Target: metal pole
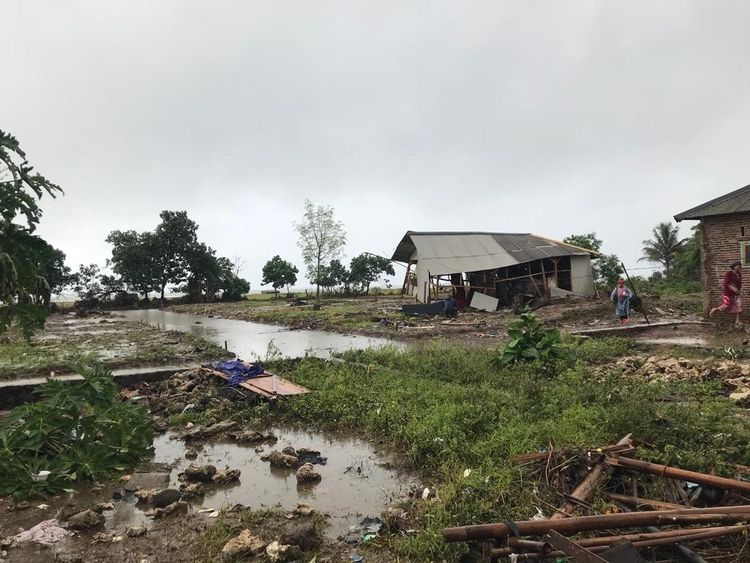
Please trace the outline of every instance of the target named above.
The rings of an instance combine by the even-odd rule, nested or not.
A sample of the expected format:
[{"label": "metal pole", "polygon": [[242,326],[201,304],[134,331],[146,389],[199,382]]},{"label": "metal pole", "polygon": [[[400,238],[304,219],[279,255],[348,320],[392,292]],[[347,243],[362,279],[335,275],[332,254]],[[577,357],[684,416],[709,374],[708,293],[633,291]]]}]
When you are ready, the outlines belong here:
[{"label": "metal pole", "polygon": [[[629,284],[632,289],[633,293],[636,297],[638,296],[635,288],[623,263],[620,264],[625,274]],[[645,308],[645,304],[641,298],[641,311],[644,317],[647,324],[650,324]]]}]

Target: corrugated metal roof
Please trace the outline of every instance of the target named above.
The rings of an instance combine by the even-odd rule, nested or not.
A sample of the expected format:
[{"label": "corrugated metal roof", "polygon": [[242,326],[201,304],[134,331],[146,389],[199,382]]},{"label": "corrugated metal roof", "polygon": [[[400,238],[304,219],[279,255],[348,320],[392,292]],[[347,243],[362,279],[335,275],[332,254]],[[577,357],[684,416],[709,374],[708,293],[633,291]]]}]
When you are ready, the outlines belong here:
[{"label": "corrugated metal roof", "polygon": [[416,232],[408,231],[394,251],[392,261],[408,262],[415,258],[427,266],[427,270],[433,275],[441,275],[460,272],[474,272],[499,268],[525,263],[545,258],[575,255],[596,254],[588,250],[533,234],[521,234],[474,232]]},{"label": "corrugated metal roof", "polygon": [[676,221],[689,220],[694,220],[710,216],[750,212],[750,185],[744,187],[709,201],[705,203],[674,216]]}]

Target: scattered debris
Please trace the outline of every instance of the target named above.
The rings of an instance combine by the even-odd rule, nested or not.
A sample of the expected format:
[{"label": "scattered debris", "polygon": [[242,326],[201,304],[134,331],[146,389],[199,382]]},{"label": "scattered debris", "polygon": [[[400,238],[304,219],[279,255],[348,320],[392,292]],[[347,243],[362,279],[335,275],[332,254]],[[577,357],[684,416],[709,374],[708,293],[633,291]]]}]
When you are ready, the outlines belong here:
[{"label": "scattered debris", "polygon": [[169,489],[163,489],[157,492],[153,497],[153,503],[156,508],[164,508],[180,500],[181,500],[182,494],[179,490],[173,489],[167,488]]},{"label": "scattered debris", "polygon": [[216,467],[212,465],[205,465],[199,466],[194,464],[190,464],[183,473],[179,475],[179,479],[191,482],[212,482],[213,478],[217,471]]},{"label": "scattered debris", "polygon": [[31,528],[12,537],[13,542],[18,543],[32,542],[44,545],[53,545],[71,534],[69,531],[61,527],[59,521],[55,519],[49,519],[41,522]]},{"label": "scattered debris", "polygon": [[187,502],[183,501],[178,501],[171,504],[164,508],[157,508],[148,515],[152,516],[155,519],[163,518],[163,517],[174,514],[185,514],[189,511],[189,506]]},{"label": "scattered debris", "polygon": [[240,479],[241,471],[236,469],[225,468],[225,469],[217,472],[213,475],[212,480],[214,484],[221,485],[226,485],[237,481]]}]

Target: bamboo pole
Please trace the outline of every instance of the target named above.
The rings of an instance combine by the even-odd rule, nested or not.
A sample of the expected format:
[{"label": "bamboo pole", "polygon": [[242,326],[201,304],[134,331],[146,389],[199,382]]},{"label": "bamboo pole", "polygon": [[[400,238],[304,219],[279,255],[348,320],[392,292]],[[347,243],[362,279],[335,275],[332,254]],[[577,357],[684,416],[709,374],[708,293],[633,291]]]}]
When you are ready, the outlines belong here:
[{"label": "bamboo pole", "polygon": [[556,520],[533,520],[513,522],[504,522],[447,528],[443,530],[443,536],[446,542],[454,542],[476,540],[487,540],[506,537],[512,533],[511,529],[518,535],[542,535],[551,530],[562,532],[574,533],[592,530],[602,530],[631,527],[640,527],[654,525],[666,525],[712,523],[733,523],[750,519],[750,504],[738,506],[662,511],[639,512],[576,517]]},{"label": "bamboo pole", "polygon": [[731,490],[744,493],[750,493],[750,482],[721,477],[677,468],[614,455],[608,458],[608,463],[613,466],[620,467],[658,476],[687,481],[696,483],[716,488]]},{"label": "bamboo pole", "polygon": [[624,495],[612,493],[605,493],[605,497],[611,500],[618,501],[636,508],[645,507],[654,508],[660,510],[670,510],[685,509],[690,507],[683,505],[661,501],[640,498]]}]

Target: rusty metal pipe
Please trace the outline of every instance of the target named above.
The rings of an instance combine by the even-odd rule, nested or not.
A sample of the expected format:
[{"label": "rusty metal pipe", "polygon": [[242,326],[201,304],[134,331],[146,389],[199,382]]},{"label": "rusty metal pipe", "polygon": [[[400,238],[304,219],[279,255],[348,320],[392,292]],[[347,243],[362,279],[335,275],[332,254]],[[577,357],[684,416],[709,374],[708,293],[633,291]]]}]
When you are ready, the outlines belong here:
[{"label": "rusty metal pipe", "polygon": [[672,467],[619,456],[613,456],[609,458],[609,463],[614,466],[630,469],[644,473],[675,479],[689,481],[716,488],[725,489],[746,493],[750,493],[750,482],[741,481]]},{"label": "rusty metal pipe", "polygon": [[662,511],[640,512],[577,517],[557,520],[533,520],[508,523],[496,523],[445,528],[443,532],[444,541],[451,542],[494,539],[508,537],[512,525],[522,535],[542,535],[551,530],[572,533],[590,530],[599,530],[656,525],[664,526],[685,523],[732,523],[750,519],[750,505],[740,505],[740,506]]},{"label": "rusty metal pipe", "polygon": [[518,550],[539,552],[546,553],[552,551],[552,546],[548,542],[540,541],[528,540],[517,538],[509,538],[508,541],[509,548],[508,549],[518,551]]}]

